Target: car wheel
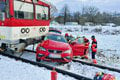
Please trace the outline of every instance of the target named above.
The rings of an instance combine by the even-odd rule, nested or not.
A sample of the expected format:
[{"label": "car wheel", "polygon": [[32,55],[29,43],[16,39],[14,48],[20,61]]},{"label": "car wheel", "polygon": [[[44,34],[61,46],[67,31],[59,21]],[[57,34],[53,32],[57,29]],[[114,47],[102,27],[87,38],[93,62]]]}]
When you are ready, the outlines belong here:
[{"label": "car wheel", "polygon": [[41,60],[37,58],[36,57],[36,62],[40,62]]}]

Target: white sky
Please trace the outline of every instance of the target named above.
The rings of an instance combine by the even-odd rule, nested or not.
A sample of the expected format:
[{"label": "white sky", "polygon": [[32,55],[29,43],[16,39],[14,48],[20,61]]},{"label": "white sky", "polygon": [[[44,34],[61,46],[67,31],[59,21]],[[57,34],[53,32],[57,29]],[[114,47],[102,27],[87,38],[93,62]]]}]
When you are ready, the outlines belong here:
[{"label": "white sky", "polygon": [[99,10],[104,11],[114,12],[115,11],[120,12],[120,0],[47,0],[50,2],[55,5],[58,9],[59,10],[65,5],[63,4],[68,4],[68,5],[70,8],[70,10],[75,11],[81,10],[80,9],[83,5],[86,6],[92,6],[90,5],[95,6],[99,8]]}]

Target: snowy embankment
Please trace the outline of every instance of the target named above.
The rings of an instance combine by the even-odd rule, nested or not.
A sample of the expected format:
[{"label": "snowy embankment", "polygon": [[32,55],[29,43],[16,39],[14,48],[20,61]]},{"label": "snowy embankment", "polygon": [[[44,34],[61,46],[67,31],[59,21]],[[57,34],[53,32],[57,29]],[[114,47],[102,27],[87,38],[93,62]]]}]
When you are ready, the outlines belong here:
[{"label": "snowy embankment", "polygon": [[[98,63],[106,66],[113,66],[111,67],[119,68],[120,70],[120,26],[116,27],[106,26],[82,26],[78,25],[74,26],[70,25],[62,26],[64,25],[51,25],[51,27],[54,27],[61,30],[64,36],[65,33],[67,33],[71,34],[76,37],[79,36],[86,36],[90,41],[91,43],[91,36],[94,35],[95,35],[98,42],[98,52],[97,57]],[[91,57],[91,54],[88,55]]]},{"label": "snowy embankment", "polygon": [[[0,80],[51,80],[51,71],[46,69],[47,68],[42,68],[42,67],[40,68],[36,66],[34,66],[30,64],[24,63],[20,61],[16,61],[16,60],[5,57],[0,55]],[[58,80],[75,80],[75,79],[70,77],[66,75],[58,74]]]},{"label": "snowy embankment", "polygon": [[68,70],[77,74],[85,76],[90,78],[93,79],[97,72],[103,72],[109,74],[113,74],[111,75],[115,76],[116,80],[120,80],[120,73],[107,70],[108,69],[102,69],[95,67],[81,64],[81,63],[76,62],[73,62],[69,63],[69,67],[68,64],[66,64],[62,66],[58,66],[58,67],[63,69]]}]

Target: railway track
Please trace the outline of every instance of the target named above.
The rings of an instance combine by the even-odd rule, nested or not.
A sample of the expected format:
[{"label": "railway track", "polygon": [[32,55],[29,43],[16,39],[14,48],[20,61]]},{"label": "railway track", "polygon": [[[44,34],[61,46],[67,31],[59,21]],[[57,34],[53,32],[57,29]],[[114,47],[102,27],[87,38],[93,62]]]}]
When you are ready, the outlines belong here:
[{"label": "railway track", "polygon": [[[118,69],[110,67],[97,64],[95,64],[81,60],[79,60],[73,59],[73,62],[77,62],[83,64],[90,66],[97,67],[98,68],[105,69],[116,72],[120,73],[120,69]],[[26,49],[25,51],[36,53],[36,51],[28,50]]]},{"label": "railway track", "polygon": [[[55,65],[49,64],[42,62],[39,63],[34,60],[32,62],[31,59],[28,58],[26,59],[27,58],[20,55],[21,56],[17,56],[17,58],[15,58],[16,56],[6,54],[2,54],[2,55],[7,56],[11,58],[13,58],[17,60],[21,60],[21,61],[32,64],[32,65],[36,65],[40,67],[44,67],[50,70],[54,69],[52,68],[55,67]],[[61,67],[62,66],[56,66],[56,70],[59,74],[60,73],[68,75],[75,78],[79,80],[92,80],[92,76],[91,78],[89,77],[90,78],[86,77],[83,76],[87,76],[86,75],[82,76],[80,76],[83,74],[75,72],[75,75],[71,70],[70,72],[68,68],[67,72],[66,69]],[[104,66],[97,64],[95,64],[81,60],[79,60],[73,59],[73,62],[81,63],[80,64],[89,66],[94,67],[105,70],[105,69],[111,71],[120,73],[120,70],[118,69],[113,68]],[[33,54],[31,55],[35,55],[36,51],[31,50],[27,50],[26,48],[25,53],[27,53],[27,56]],[[77,74],[82,74],[80,75]]]},{"label": "railway track", "polygon": [[80,60],[73,59],[73,62],[77,62],[83,64],[95,67],[103,69],[105,69],[116,72],[120,73],[120,69],[118,69],[114,68],[101,65],[97,64],[95,64],[88,62]]},{"label": "railway track", "polygon": [[[2,55],[13,59],[22,61],[23,62],[28,63],[32,65],[34,65],[40,67],[44,67],[48,69],[49,70],[51,70],[55,67],[53,66],[52,66],[45,64],[40,63],[26,59],[20,57],[14,56],[5,52],[3,53],[4,52],[0,52],[0,55]],[[79,75],[65,70],[58,68],[56,68],[56,70],[59,74],[60,73],[67,75],[70,75],[68,76],[73,77],[77,79],[78,80],[92,80],[92,79]],[[35,51],[24,50],[29,52],[33,52]]]},{"label": "railway track", "polygon": [[[110,67],[97,64],[95,64],[88,62],[80,60],[73,59],[73,62],[77,62],[83,64],[90,66],[97,67],[98,68],[105,69],[116,72],[120,73],[120,69],[118,69]],[[25,51],[36,53],[36,51],[28,50],[26,49]]]}]

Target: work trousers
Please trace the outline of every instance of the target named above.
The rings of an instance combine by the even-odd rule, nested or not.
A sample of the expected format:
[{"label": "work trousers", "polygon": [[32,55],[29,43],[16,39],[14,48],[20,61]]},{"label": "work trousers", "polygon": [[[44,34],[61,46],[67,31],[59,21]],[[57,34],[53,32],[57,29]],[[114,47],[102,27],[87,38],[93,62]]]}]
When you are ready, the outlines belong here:
[{"label": "work trousers", "polygon": [[92,52],[92,59],[95,59],[96,52]]}]

